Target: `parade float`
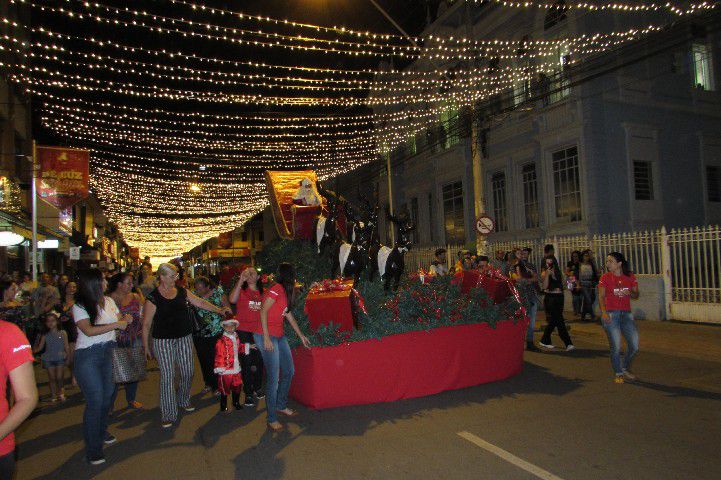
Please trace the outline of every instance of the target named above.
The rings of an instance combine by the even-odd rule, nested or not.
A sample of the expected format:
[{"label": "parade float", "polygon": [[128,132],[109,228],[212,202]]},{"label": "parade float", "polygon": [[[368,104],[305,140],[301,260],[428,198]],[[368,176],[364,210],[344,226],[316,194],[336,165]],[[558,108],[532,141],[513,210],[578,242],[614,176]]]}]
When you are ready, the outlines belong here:
[{"label": "parade float", "polygon": [[[295,372],[290,394],[296,401],[315,409],[393,401],[423,396],[505,379],[520,373],[522,369],[527,320],[516,290],[509,280],[493,270],[458,272],[454,275],[434,276],[425,271],[404,273],[397,288],[389,289],[388,276],[397,273],[371,252],[380,250],[375,230],[378,208],[360,209],[317,194],[315,175],[308,171],[298,172],[268,172],[266,176],[271,204],[281,239],[267,246],[255,259],[263,272],[273,273],[280,262],[289,261],[295,265],[299,287],[293,312],[301,329],[311,341],[311,349],[303,348],[292,330],[286,330],[293,351]],[[335,247],[319,255],[319,245],[325,236],[309,234],[310,225],[319,232],[319,224],[338,217],[336,209],[343,207],[345,220],[355,227],[340,226],[329,234]],[[305,200],[298,202],[304,191],[310,193],[315,218],[298,221],[298,207],[308,206]],[[348,262],[354,257],[364,265],[348,268]],[[397,244],[387,249],[403,253]],[[375,261],[374,268],[362,268]],[[356,232],[349,239],[348,231]]]}]

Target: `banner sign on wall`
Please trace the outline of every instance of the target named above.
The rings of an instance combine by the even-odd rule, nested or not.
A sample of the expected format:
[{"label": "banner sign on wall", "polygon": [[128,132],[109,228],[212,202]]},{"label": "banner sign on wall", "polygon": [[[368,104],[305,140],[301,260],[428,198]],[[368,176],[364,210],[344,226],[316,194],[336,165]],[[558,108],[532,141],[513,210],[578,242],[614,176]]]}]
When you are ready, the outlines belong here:
[{"label": "banner sign on wall", "polygon": [[59,209],[64,210],[88,196],[89,178],[89,151],[76,149],[54,147],[36,146],[35,151],[36,162],[39,167],[37,182],[37,193],[40,198]]}]

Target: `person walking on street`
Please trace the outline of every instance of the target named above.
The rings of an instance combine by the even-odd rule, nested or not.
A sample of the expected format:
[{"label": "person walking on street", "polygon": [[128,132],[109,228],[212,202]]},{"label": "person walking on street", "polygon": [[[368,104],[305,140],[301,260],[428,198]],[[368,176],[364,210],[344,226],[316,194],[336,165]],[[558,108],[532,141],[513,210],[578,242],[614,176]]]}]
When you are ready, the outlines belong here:
[{"label": "person walking on street", "polygon": [[283,429],[283,425],[278,420],[278,413],[290,417],[298,414],[287,406],[288,393],[294,372],[293,358],[286,338],[284,334],[284,319],[288,322],[296,333],[305,347],[310,348],[309,340],[301,332],[291,311],[294,305],[295,277],[294,267],[288,263],[281,263],[278,268],[277,283],[265,294],[260,313],[260,326],[254,330],[254,338],[256,345],[262,346],[261,352],[266,370],[266,402],[268,427],[275,432]]},{"label": "person walking on street", "polygon": [[567,263],[565,272],[569,286],[572,296],[573,311],[575,316],[581,316],[582,299],[583,300],[581,287],[579,281],[579,276],[581,260],[581,251],[576,250],[571,253],[571,259]]},{"label": "person walking on street", "polygon": [[[194,333],[193,338],[194,343],[204,381],[203,394],[212,391],[217,394],[217,379],[214,371],[215,349],[217,340],[223,334],[223,316],[207,310],[198,311],[199,318],[199,329]],[[222,286],[213,287],[212,282],[206,277],[200,276],[195,279],[194,286],[194,293],[199,297],[218,307],[225,307],[230,309],[230,305],[224,293]]]},{"label": "person walking on street", "polygon": [[[131,273],[119,273],[110,278],[109,289],[110,297],[114,300],[122,315],[129,315],[132,319],[127,328],[118,335],[117,342],[117,346],[126,348],[142,346],[142,311],[141,296],[133,291],[133,279]],[[127,405],[131,409],[140,409],[144,406],[136,400],[139,381],[123,383]],[[119,387],[116,383],[112,404],[114,405]]]},{"label": "person walking on street", "polygon": [[[12,480],[15,467],[15,444],[14,431],[33,411],[38,401],[38,394],[33,367],[33,358],[30,343],[18,326],[12,323],[0,320],[0,480]],[[12,388],[13,404],[11,408],[8,401],[9,395],[7,390],[8,385]]]},{"label": "person walking on street", "polygon": [[536,316],[539,302],[537,292],[539,279],[536,266],[529,261],[530,248],[526,248],[519,251],[519,260],[513,273],[512,278],[516,283],[523,305],[530,321],[527,329],[526,338],[526,349],[530,351],[539,351],[534,342],[534,336]]},{"label": "person walking on street", "polygon": [[[598,285],[599,291],[599,303],[602,319],[602,323],[609,341],[612,367],[615,375],[614,379],[615,383],[622,383],[626,380],[635,380],[636,376],[630,370],[632,362],[639,349],[639,334],[630,307],[630,300],[639,298],[639,290],[636,278],[631,271],[628,262],[620,252],[610,252],[605,263],[608,270],[601,278]],[[627,350],[622,362],[621,357],[621,335],[626,339]]]},{"label": "person walking on street", "polygon": [[598,275],[596,267],[592,259],[592,254],[590,250],[585,250],[582,254],[578,272],[578,280],[582,299],[581,310],[581,321],[586,321],[587,317],[590,322],[595,322],[594,305],[596,298],[596,286],[598,282]]},{"label": "person walking on street", "polygon": [[[231,311],[226,307],[218,307],[200,298],[182,287],[176,286],[179,271],[174,264],[164,263],[158,267],[159,286],[147,296],[143,312],[143,345],[147,359],[156,358],[160,372],[160,405],[162,428],[170,428],[177,419],[179,406],[189,413],[196,409],[190,404],[190,392],[194,368],[194,362],[192,356],[192,341],[193,321],[189,315],[188,304],[219,314]],[[177,393],[175,386],[175,373],[177,367],[179,374]]]},{"label": "person walking on street", "polygon": [[64,372],[69,354],[69,344],[66,331],[59,329],[58,312],[52,311],[45,315],[45,331],[40,335],[37,347],[33,350],[35,354],[42,352],[41,358],[43,367],[47,372],[48,380],[52,403],[65,401],[64,388]]},{"label": "person walking on street", "polygon": [[95,268],[80,272],[75,304],[72,308],[72,314],[78,329],[75,357],[75,375],[86,402],[83,420],[83,427],[87,461],[92,465],[104,464],[103,446],[117,442],[116,438],[107,432],[107,421],[115,388],[113,377],[112,350],[115,346],[116,330],[125,330],[131,317],[127,316],[123,317],[112,298],[105,296],[104,292],[107,288],[107,283],[101,271]]},{"label": "person walking on street", "polygon": [[242,271],[238,280],[230,295],[230,302],[236,304],[236,318],[239,322],[238,329],[239,338],[241,343],[250,343],[252,347],[248,355],[243,355],[240,360],[242,365],[241,372],[245,397],[245,406],[250,407],[254,405],[265,396],[261,393],[263,369],[263,362],[261,354],[255,342],[253,333],[259,329],[260,323],[260,312],[263,294],[263,286],[256,269],[251,266]]},{"label": "person walking on street", "polygon": [[71,280],[66,286],[65,291],[65,295],[62,300],[59,307],[59,318],[60,328],[67,333],[69,348],[69,355],[67,361],[67,366],[70,371],[71,379],[71,387],[78,387],[77,381],[73,372],[75,351],[78,334],[78,330],[72,315],[72,308],[75,303],[75,295],[77,292],[77,283]]},{"label": "person walking on street", "polygon": [[542,338],[539,344],[543,347],[549,349],[555,348],[552,343],[551,339],[551,335],[556,328],[560,337],[566,346],[566,351],[571,351],[575,349],[565,324],[563,313],[564,300],[562,274],[558,263],[555,257],[551,255],[544,258],[544,269],[542,273],[542,286],[545,294],[544,303],[547,319],[547,325],[544,330]]}]

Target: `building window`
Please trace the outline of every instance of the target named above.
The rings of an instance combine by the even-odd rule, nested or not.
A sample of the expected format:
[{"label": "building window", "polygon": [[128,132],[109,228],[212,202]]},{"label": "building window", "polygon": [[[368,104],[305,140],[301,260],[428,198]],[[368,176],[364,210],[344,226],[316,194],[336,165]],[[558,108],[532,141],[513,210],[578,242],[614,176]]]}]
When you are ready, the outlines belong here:
[{"label": "building window", "polygon": [[494,215],[497,231],[507,231],[508,229],[507,211],[506,204],[506,182],[505,173],[499,172],[492,176],[491,182],[492,190]]},{"label": "building window", "polygon": [[540,222],[538,191],[536,165],[533,163],[522,166],[522,178],[524,201],[525,228],[539,228]]},{"label": "building window", "polygon": [[633,172],[635,196],[635,200],[654,200],[653,189],[652,167],[651,162],[633,160]]},{"label": "building window", "polygon": [[581,212],[581,201],[580,182],[577,146],[568,148],[552,153],[552,164],[554,187],[555,215],[557,219],[568,221],[580,221],[582,217]]},{"label": "building window", "polygon": [[459,244],[465,242],[465,234],[462,181],[459,181],[443,186],[443,209],[445,237],[447,243]]},{"label": "building window", "polygon": [[553,70],[551,86],[552,91],[550,95],[550,103],[555,103],[569,96],[570,92],[569,79],[566,71],[570,64],[571,59],[570,55],[570,51],[567,45],[561,45],[556,50],[555,58],[556,58],[558,62]]},{"label": "building window", "polygon": [[433,199],[433,195],[431,191],[428,195],[428,208],[429,230],[429,239],[431,243],[434,242],[434,233],[435,227],[434,216]]},{"label": "building window", "polygon": [[721,202],[721,167],[715,166],[707,166],[706,169],[707,191],[707,196],[708,202],[715,202],[713,203]]},{"label": "building window", "polygon": [[694,85],[697,89],[710,91],[714,89],[711,49],[708,45],[700,43],[694,43],[692,46],[692,59],[694,78]]},{"label": "building window", "polygon": [[547,30],[551,28],[565,20],[567,16],[566,13],[568,9],[564,0],[557,0],[549,9],[545,17],[544,22],[544,30]]},{"label": "building window", "polygon": [[459,124],[458,109],[448,107],[440,114],[439,142],[442,149],[447,149],[459,143],[460,139]]}]

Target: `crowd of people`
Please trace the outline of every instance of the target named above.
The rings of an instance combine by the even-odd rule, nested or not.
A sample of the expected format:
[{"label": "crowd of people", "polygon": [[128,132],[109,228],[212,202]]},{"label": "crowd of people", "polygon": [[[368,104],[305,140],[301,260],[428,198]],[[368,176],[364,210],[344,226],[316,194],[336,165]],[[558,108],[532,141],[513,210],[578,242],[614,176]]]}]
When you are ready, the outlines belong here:
[{"label": "crowd of people", "polygon": [[[638,332],[631,314],[630,299],[639,298],[638,284],[624,256],[618,252],[611,252],[607,257],[605,264],[607,272],[601,275],[595,261],[592,250],[574,251],[563,269],[556,258],[554,246],[549,244],[544,247],[540,268],[529,260],[532,249],[517,247],[509,251],[497,250],[493,259],[464,250],[459,251],[457,259],[452,268],[448,269],[447,252],[444,248],[437,249],[429,273],[436,275],[455,274],[464,270],[495,271],[508,278],[515,284],[529,320],[526,336],[526,349],[532,351],[539,351],[534,342],[534,335],[537,313],[542,305],[546,315],[546,325],[539,343],[542,348],[549,350],[555,349],[552,339],[552,333],[557,332],[567,352],[576,350],[564,318],[565,290],[570,291],[575,318],[585,322],[596,322],[595,308],[596,302],[601,315],[600,321],[608,337],[615,383],[636,379],[629,366],[638,350]],[[627,340],[627,351],[621,362],[621,336]]]},{"label": "crowd of people", "polygon": [[[256,269],[249,265],[215,279],[202,276],[192,279],[179,265],[164,262],[154,273],[148,261],[135,272],[102,272],[97,269],[83,270],[74,278],[43,273],[37,286],[17,272],[2,276],[0,290],[0,479],[11,478],[14,465],[13,430],[32,412],[39,398],[32,363],[39,359],[48,377],[48,403],[65,402],[65,389],[79,387],[84,398],[83,433],[87,461],[94,465],[106,462],[102,448],[117,441],[108,431],[108,422],[120,388],[124,390],[127,409],[138,410],[144,408],[137,398],[140,377],[118,381],[118,350],[139,351],[144,362],[155,358],[159,371],[160,427],[170,429],[178,420],[179,412],[192,413],[191,390],[196,353],[204,384],[201,394],[217,395],[221,412],[228,412],[228,395],[234,409],[254,406],[265,397],[268,429],[276,432],[284,428],[279,418],[298,415],[288,405],[288,395],[294,371],[293,359],[284,331],[287,322],[306,348],[310,345],[292,314],[295,301],[295,269],[290,263],[280,264],[274,285],[264,286]],[[540,268],[529,261],[530,249],[516,248],[509,252],[497,251],[494,260],[462,251],[452,269],[448,269],[445,249],[438,250],[430,271],[438,276],[469,269],[492,270],[507,276],[515,283],[530,321],[527,333],[527,349],[538,350],[534,343],[535,317],[542,300],[547,320],[539,346],[553,350],[552,335],[556,330],[568,351],[575,349],[563,316],[564,290],[571,290],[574,312],[582,319],[593,321],[596,297],[609,342],[615,383],[632,380],[631,363],[638,350],[638,334],[631,311],[630,299],[639,297],[638,284],[623,255],[612,251],[605,262],[607,272],[600,276],[591,251],[575,252],[564,269],[559,265],[552,245],[547,245]],[[11,408],[6,386],[10,384],[14,401]],[[626,339],[627,352],[621,357],[622,336]]]},{"label": "crowd of people", "polygon": [[123,389],[128,410],[141,410],[144,405],[137,400],[138,380],[118,382],[118,356],[114,353],[121,349],[140,349],[146,360],[156,359],[159,372],[160,426],[168,429],[177,422],[179,410],[188,413],[195,411],[190,399],[195,366],[194,349],[201,369],[204,386],[200,393],[217,395],[221,412],[228,412],[227,397],[231,395],[233,408],[254,407],[262,399],[266,399],[268,429],[279,431],[284,428],[278,417],[291,417],[298,414],[287,406],[288,394],[294,371],[292,356],[283,330],[286,322],[293,328],[306,348],[310,343],[300,330],[291,312],[294,304],[295,272],[292,264],[282,263],[276,277],[277,283],[265,289],[257,270],[251,266],[236,269],[234,275],[225,270],[216,279],[200,276],[193,279],[178,265],[164,262],[154,273],[148,261],[135,272],[103,272],[95,268],[82,271],[74,278],[42,274],[39,284],[18,283],[13,276],[5,276],[0,284],[0,378],[4,389],[8,379],[13,388],[14,406],[10,410],[4,390],[0,404],[0,479],[9,478],[14,465],[12,432],[37,404],[38,394],[32,365],[37,359],[48,374],[48,404],[66,401],[65,389],[79,387],[85,400],[83,426],[86,460],[93,465],[104,463],[103,447],[117,441],[108,431],[108,419],[112,412],[119,389]]}]

